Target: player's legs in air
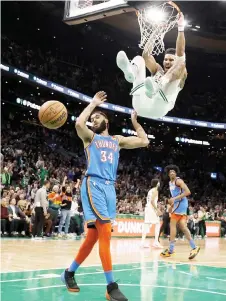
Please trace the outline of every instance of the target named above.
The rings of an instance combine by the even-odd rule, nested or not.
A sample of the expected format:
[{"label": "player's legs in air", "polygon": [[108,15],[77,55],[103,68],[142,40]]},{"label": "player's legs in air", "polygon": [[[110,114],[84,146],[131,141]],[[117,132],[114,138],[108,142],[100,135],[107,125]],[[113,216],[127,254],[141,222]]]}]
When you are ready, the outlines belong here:
[{"label": "player's legs in air", "polygon": [[[133,84],[133,87],[131,91],[133,108],[137,111],[138,115],[145,117],[159,118],[164,116],[173,108],[175,103],[176,97],[173,97],[173,101],[171,101],[166,97],[172,94],[176,90],[175,87],[179,85],[180,80],[171,82],[173,78],[177,77],[179,72],[178,67],[173,68],[170,72],[169,76],[163,75],[163,81],[160,85],[155,82],[152,77],[146,77],[146,68],[144,59],[140,56],[137,56],[130,62],[125,52],[124,51],[120,51],[117,56],[117,63],[118,67],[122,70],[127,81]],[[179,67],[182,69],[182,66]]]},{"label": "player's legs in air", "polygon": [[79,292],[80,290],[75,280],[75,273],[79,267],[88,256],[99,239],[99,254],[102,264],[107,284],[106,298],[109,300],[121,301],[125,301],[129,300],[120,292],[118,285],[114,280],[112,270],[112,262],[110,249],[111,231],[111,220],[115,218],[116,214],[116,195],[114,185],[105,185],[106,180],[101,181],[93,177],[86,177],[83,181],[81,189],[81,195],[84,213],[88,228],[87,235],[76,256],[69,268],[64,271],[61,276],[62,281],[66,284],[68,290],[72,292]]},{"label": "player's legs in air", "polygon": [[140,56],[137,56],[130,62],[125,52],[121,50],[117,55],[117,63],[118,67],[122,70],[127,81],[133,84],[133,87],[130,94],[132,95],[132,103],[133,107],[138,114],[143,117],[161,117],[168,112],[168,103],[161,99],[156,101],[157,100],[152,99],[146,95],[145,90],[145,85],[144,85],[146,77],[146,68],[144,59]]},{"label": "player's legs in air", "polygon": [[128,82],[133,84],[133,88],[132,90],[137,87],[141,84],[144,84],[144,81],[146,77],[146,71],[145,62],[142,56],[137,56],[130,62],[125,52],[124,51],[120,51],[117,55],[116,62],[117,62],[117,66],[121,69],[124,74],[125,78]]}]

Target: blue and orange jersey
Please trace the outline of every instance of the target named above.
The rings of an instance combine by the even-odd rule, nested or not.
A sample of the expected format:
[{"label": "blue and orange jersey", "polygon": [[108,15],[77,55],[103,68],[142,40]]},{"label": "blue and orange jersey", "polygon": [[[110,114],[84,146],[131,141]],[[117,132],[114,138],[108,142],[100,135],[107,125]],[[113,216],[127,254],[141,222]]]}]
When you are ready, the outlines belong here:
[{"label": "blue and orange jersey", "polygon": [[95,134],[91,142],[85,149],[85,153],[87,161],[87,167],[86,176],[93,176],[101,178],[107,180],[112,181],[116,180],[118,164],[119,160],[119,153],[120,149],[118,140],[112,136],[104,136],[97,134]]},{"label": "blue and orange jersey", "polygon": [[[181,213],[187,213],[188,201],[187,197],[184,197],[184,198],[174,201],[174,204],[173,211]],[[169,187],[172,198],[177,196],[183,193],[185,191],[180,187],[176,185],[178,179],[180,179],[178,176],[172,183],[170,180],[169,185]]]}]

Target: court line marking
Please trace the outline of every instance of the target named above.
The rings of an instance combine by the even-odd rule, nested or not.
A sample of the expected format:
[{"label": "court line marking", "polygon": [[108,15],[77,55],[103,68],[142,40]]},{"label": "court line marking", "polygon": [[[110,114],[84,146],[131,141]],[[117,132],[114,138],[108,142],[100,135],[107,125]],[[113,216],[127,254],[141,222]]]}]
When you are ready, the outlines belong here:
[{"label": "court line marking", "polygon": [[[158,285],[150,285],[126,284],[121,284],[120,282],[120,286],[128,286],[135,287],[133,286],[140,287],[150,287],[163,288],[170,289],[183,290],[200,292],[205,293],[222,295],[226,296],[226,293],[223,293],[214,291],[198,289],[194,289],[185,287],[164,286]],[[23,289],[25,291],[39,290],[53,288],[65,287],[65,285],[55,285],[53,286],[39,287]],[[79,284],[79,286],[106,286],[106,283],[93,283],[91,284]]]},{"label": "court line marking", "polygon": [[224,279],[215,278],[209,277],[205,277],[208,279],[220,281],[222,281],[226,282],[226,280]]},{"label": "court line marking", "polygon": [[181,273],[191,276],[194,274],[182,271],[178,271]]},{"label": "court line marking", "polygon": [[[63,269],[64,271],[65,267],[65,266],[61,267],[50,268],[42,269],[36,269],[28,270],[12,271],[14,270],[4,271],[0,273],[0,274],[13,273],[21,273],[30,272],[43,271],[47,271],[52,270]],[[136,264],[140,264],[140,262],[139,262],[135,261],[137,262],[121,263],[114,263],[114,267],[116,265],[125,265]],[[86,265],[82,266],[82,268],[97,267],[103,266],[100,264],[94,264],[92,265]],[[146,263],[152,263],[152,260],[151,262],[147,261]]]},{"label": "court line marking", "polygon": [[[60,273],[59,275],[50,277],[43,277],[45,276],[39,277],[29,278],[15,279],[5,280],[1,280],[0,283],[17,282],[25,281],[36,280],[42,280],[47,279],[60,278]],[[140,267],[124,269],[113,270],[113,272],[120,272],[136,270],[150,269],[154,267],[152,266],[148,267]],[[98,271],[85,273],[79,273],[75,275],[77,276],[89,275],[98,274],[102,274],[104,273],[103,269],[102,271]],[[158,266],[158,268],[167,267],[170,265],[161,265],[163,266]],[[176,265],[180,265],[182,264],[178,264]]]},{"label": "court line marking", "polygon": [[[194,261],[186,262],[178,262],[167,260],[169,261],[163,260],[158,260],[158,262],[160,262],[169,264],[180,264],[187,265],[204,266],[214,268],[225,268],[226,270],[226,266],[221,266],[205,265],[205,263],[210,264],[225,264],[225,261],[217,262],[212,261],[208,262],[208,261],[198,263]],[[61,269],[65,270],[65,266],[63,267],[59,267],[43,269],[24,270],[16,271],[10,270],[1,272],[0,275],[2,274],[13,273],[23,273],[28,272],[45,271]],[[138,261],[134,262],[124,263],[113,263],[113,266],[117,265],[121,265],[140,264],[144,262],[139,261],[139,262]],[[81,267],[83,268],[95,267],[99,267],[102,265],[100,264],[96,264],[92,265],[85,265]],[[152,263],[155,261],[146,261],[143,263]]]},{"label": "court line marking", "polygon": [[[28,272],[45,271],[61,269],[65,270],[65,266],[62,267],[49,268],[43,269],[38,269],[28,270],[12,271],[14,270],[5,271],[1,272],[0,275],[2,274],[11,273],[23,273]],[[145,263],[152,263],[155,261],[145,261],[143,262],[139,261],[135,261],[137,262],[120,263],[114,263],[113,266],[120,265],[120,266],[124,265],[128,265]],[[102,265],[100,264],[96,264],[92,265],[85,265],[80,268],[98,267],[102,267]],[[170,262],[159,260],[158,262],[167,264],[167,265],[172,263],[174,262]],[[181,264],[181,262],[176,262],[176,264]]]},{"label": "court line marking", "polygon": [[[180,263],[186,265],[196,266],[200,266],[214,268],[219,268],[223,269],[222,268],[226,269],[226,266],[221,266],[209,265],[207,264],[213,264],[211,263],[216,264],[216,263],[219,264],[223,264],[225,265],[225,261],[223,262],[224,261],[218,262],[214,261],[206,262],[197,262],[192,260],[188,262],[181,262],[183,261],[177,262],[175,262],[176,263]],[[169,261],[165,260],[159,260],[159,262],[173,263],[175,263],[174,262],[174,261],[167,260]]]}]

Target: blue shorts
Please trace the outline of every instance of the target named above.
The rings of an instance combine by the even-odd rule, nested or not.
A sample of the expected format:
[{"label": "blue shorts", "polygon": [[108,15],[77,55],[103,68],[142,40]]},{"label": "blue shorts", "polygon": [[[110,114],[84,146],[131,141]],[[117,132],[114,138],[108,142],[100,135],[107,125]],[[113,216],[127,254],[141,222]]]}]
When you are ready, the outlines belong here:
[{"label": "blue shorts", "polygon": [[81,196],[84,214],[85,219],[88,227],[94,227],[96,220],[98,220],[102,223],[110,223],[116,216],[116,193],[114,183],[97,177],[88,176],[84,178],[81,188]]},{"label": "blue shorts", "polygon": [[188,201],[186,197],[184,200],[183,198],[180,202],[179,200],[174,201],[174,205],[173,208],[172,213],[180,215],[187,215],[188,203]]}]

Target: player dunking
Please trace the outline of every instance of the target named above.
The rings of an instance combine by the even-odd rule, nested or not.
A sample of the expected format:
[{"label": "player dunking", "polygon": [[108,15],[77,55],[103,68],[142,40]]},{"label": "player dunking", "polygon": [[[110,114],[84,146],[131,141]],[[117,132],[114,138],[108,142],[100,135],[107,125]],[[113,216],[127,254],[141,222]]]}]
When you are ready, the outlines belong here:
[{"label": "player dunking", "polygon": [[[132,112],[131,119],[132,123],[137,134],[137,137],[110,136],[108,132],[109,124],[108,118],[104,113],[99,111],[93,112],[95,108],[105,102],[107,95],[102,91],[96,94],[91,102],[80,115],[76,122],[76,128],[78,135],[82,140],[84,145],[87,162],[87,171],[81,187],[81,195],[85,218],[88,228],[87,235],[77,254],[70,267],[63,272],[61,276],[62,281],[66,284],[68,290],[72,292],[76,292],[80,291],[75,279],[74,275],[78,268],[91,252],[95,244],[99,239],[99,253],[107,283],[107,288],[106,299],[114,301],[127,301],[128,299],[122,294],[113,278],[111,254],[110,251],[111,227],[111,222],[116,218],[116,198],[115,185],[119,156],[120,148],[131,149],[146,147],[149,143],[147,136],[141,125],[137,121],[137,116],[136,112]],[[92,130],[88,129],[86,123],[91,114]]]},{"label": "player dunking", "polygon": [[[123,72],[127,81],[133,84],[133,87],[131,91],[133,108],[137,111],[138,115],[145,117],[157,118],[165,116],[174,106],[179,92],[183,89],[187,75],[185,64],[185,47],[184,24],[184,17],[181,12],[178,22],[178,35],[176,43],[176,49],[173,48],[166,50],[163,63],[163,68],[158,64],[156,63],[155,58],[151,55],[149,56],[147,52],[143,51],[143,57],[137,56],[130,62],[125,52],[124,51],[120,51],[117,56],[117,65]],[[146,70],[145,65],[152,75],[152,76],[146,78]]]},{"label": "player dunking", "polygon": [[180,172],[178,167],[175,165],[170,165],[165,168],[165,171],[168,175],[170,179],[169,185],[170,191],[172,198],[170,198],[168,202],[172,207],[170,225],[170,245],[168,249],[161,253],[161,256],[166,257],[170,257],[174,252],[176,234],[177,228],[176,230],[177,225],[184,234],[188,241],[192,249],[189,256],[189,259],[193,259],[200,251],[200,247],[197,247],[194,241],[191,236],[191,234],[187,226],[187,220],[186,216],[187,216],[188,203],[187,196],[191,194],[188,187],[181,178],[177,177],[177,174]]},{"label": "player dunking", "polygon": [[160,184],[159,179],[152,179],[151,184],[151,188],[148,193],[147,197],[147,201],[145,209],[144,222],[142,237],[141,247],[150,247],[145,245],[145,240],[146,236],[149,231],[151,225],[155,223],[155,240],[153,244],[153,247],[158,248],[162,248],[158,240],[159,233],[160,229],[160,221],[159,216],[163,214],[162,213],[157,207],[157,203],[159,194],[159,190]]}]

